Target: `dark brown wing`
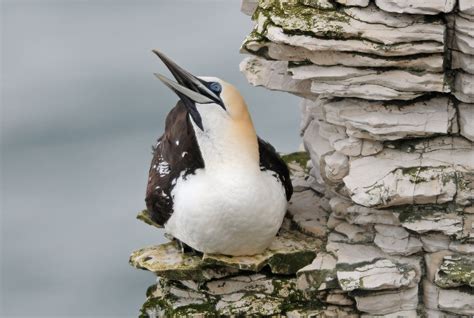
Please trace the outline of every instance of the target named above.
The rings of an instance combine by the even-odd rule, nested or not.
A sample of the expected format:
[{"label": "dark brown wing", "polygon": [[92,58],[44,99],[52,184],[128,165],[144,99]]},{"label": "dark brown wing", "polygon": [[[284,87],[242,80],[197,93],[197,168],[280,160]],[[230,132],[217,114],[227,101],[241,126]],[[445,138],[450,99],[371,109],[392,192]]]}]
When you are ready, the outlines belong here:
[{"label": "dark brown wing", "polygon": [[153,150],[153,157],[149,172],[149,176],[145,199],[147,208],[153,220],[160,225],[164,225],[170,217],[173,212],[173,199],[171,193],[177,179],[182,172],[185,176],[193,172],[197,169],[204,167],[204,163],[198,146],[194,131],[184,104],[180,101],[170,112],[166,118],[165,133],[159,138],[157,143]]},{"label": "dark brown wing", "polygon": [[277,153],[272,145],[258,137],[260,164],[261,170],[269,170],[274,172],[283,185],[285,189],[287,201],[289,201],[293,193],[293,189],[288,168],[286,164]]}]

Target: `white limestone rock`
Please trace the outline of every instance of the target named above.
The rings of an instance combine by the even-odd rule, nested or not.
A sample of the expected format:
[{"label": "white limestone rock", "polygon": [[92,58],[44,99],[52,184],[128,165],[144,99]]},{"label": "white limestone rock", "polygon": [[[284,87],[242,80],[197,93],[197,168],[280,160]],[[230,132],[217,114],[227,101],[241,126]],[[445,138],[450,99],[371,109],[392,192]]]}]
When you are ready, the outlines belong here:
[{"label": "white limestone rock", "polygon": [[345,185],[350,192],[352,200],[358,204],[369,207],[386,207],[398,205],[415,204],[445,203],[457,199],[458,204],[467,204],[467,199],[455,198],[458,192],[467,192],[462,196],[472,196],[472,191],[468,191],[459,178],[460,174],[474,172],[474,149],[472,143],[464,139],[448,137],[438,137],[438,138],[408,144],[406,150],[387,148],[375,156],[351,159],[349,173],[343,180]]},{"label": "white limestone rock", "polygon": [[263,86],[272,90],[277,90],[290,92],[302,96],[311,96],[312,94],[310,90],[311,81],[301,81],[292,79],[287,72],[287,62],[277,61],[268,61],[260,58],[250,57],[243,60],[240,64],[240,70],[246,77],[249,83],[255,86]]},{"label": "white limestone rock", "polygon": [[322,160],[324,164],[323,170],[321,171],[328,180],[335,183],[339,182],[346,176],[349,171],[349,158],[346,156],[338,152],[334,152],[324,156]]},{"label": "white limestone rock", "polygon": [[374,315],[385,315],[402,311],[411,311],[416,310],[418,303],[418,286],[412,288],[392,291],[382,291],[374,293],[369,293],[365,295],[355,296],[358,311],[359,310]]},{"label": "white limestone rock", "polygon": [[467,14],[468,15],[474,15],[474,3],[470,0],[459,0],[459,10],[463,13]]},{"label": "white limestone rock", "polygon": [[344,39],[346,40],[328,39],[323,39],[305,35],[290,35],[285,33],[282,28],[274,26],[268,26],[265,36],[269,40],[276,43],[305,48],[311,51],[327,51],[332,52],[336,46],[339,52],[356,52],[373,54],[381,56],[405,56],[419,54],[428,54],[441,53],[445,50],[443,44],[435,41],[419,42],[402,43],[391,45],[383,45],[366,40]]},{"label": "white limestone rock", "polygon": [[331,254],[323,252],[319,252],[311,264],[304,267],[297,272],[297,288],[305,293],[306,297],[316,296],[321,290],[333,289],[338,287],[336,272],[335,268],[336,264],[336,259]]},{"label": "white limestone rock", "polygon": [[[352,243],[371,243],[374,239],[374,231],[370,227],[351,224],[345,222],[341,222],[336,226],[334,230],[339,233],[343,236],[343,242]],[[331,238],[327,239],[331,241]],[[335,233],[330,233],[333,234]]]},{"label": "white limestone rock", "polygon": [[457,252],[463,254],[470,254],[474,255],[474,244],[470,244],[468,243],[464,244],[460,242],[456,241],[454,241],[449,243],[449,249],[452,251]]},{"label": "white limestone rock", "polygon": [[[242,46],[241,52],[246,53],[251,53],[257,55],[262,55],[269,59],[277,60],[298,62],[309,61],[316,65],[325,66],[330,66],[341,65],[351,67],[393,67],[403,69],[417,70],[431,72],[442,72],[443,58],[442,54],[416,55],[394,58],[383,56],[358,54],[357,52],[325,51],[313,51],[302,47],[270,42],[260,38],[256,39],[249,36]],[[461,57],[465,65],[465,58]]]},{"label": "white limestone rock", "polygon": [[449,288],[465,286],[472,288],[474,288],[474,255],[446,255],[435,273],[434,282],[436,285],[442,288]]},{"label": "white limestone rock", "polygon": [[439,233],[427,233],[427,234],[420,236],[421,241],[423,245],[423,250],[426,252],[431,252],[429,253],[437,252],[442,250],[446,250],[448,249],[450,244],[450,240],[449,236]]},{"label": "white limestone rock", "polygon": [[379,224],[396,225],[400,225],[399,214],[393,211],[387,209],[379,210],[358,205],[347,203],[343,205],[337,202],[344,200],[338,197],[337,197],[330,200],[330,205],[332,206],[338,204],[345,207],[344,209],[335,210],[333,209],[333,214],[336,214],[339,218],[343,218],[348,222],[352,224],[364,225],[371,224]]},{"label": "white limestone rock", "polygon": [[[380,10],[374,6],[365,9],[359,8],[352,8],[352,10],[359,12],[365,10],[368,14],[359,14],[358,19],[349,14],[344,11],[328,10],[317,10],[299,5],[293,5],[285,4],[280,6],[277,10],[268,10],[269,19],[273,24],[281,27],[287,31],[296,31],[311,32],[315,37],[332,38],[358,38],[386,45],[422,41],[432,41],[442,43],[444,42],[444,34],[445,28],[441,20],[433,21],[429,23],[414,18],[410,24],[395,27],[392,25],[386,25],[393,15]],[[380,19],[380,16],[387,17],[384,21]],[[295,9],[299,11],[297,15],[293,14]]]},{"label": "white limestone rock", "polygon": [[446,311],[460,315],[474,315],[474,295],[470,292],[453,289],[439,289],[439,299],[438,308],[441,310]]},{"label": "white limestone rock", "polygon": [[474,75],[462,72],[457,72],[454,83],[454,92],[453,92],[457,99],[465,103],[474,103]]},{"label": "white limestone rock", "polygon": [[394,70],[382,71],[374,69],[364,69],[341,66],[331,66],[303,65],[305,66],[292,67],[288,69],[293,79],[302,80],[311,80],[311,91],[322,96],[356,97],[365,99],[386,100],[394,99],[409,100],[419,96],[427,92],[449,92],[449,87],[445,84],[444,75],[441,73],[433,73],[415,74],[400,70]]},{"label": "white limestone rock", "polygon": [[242,12],[247,15],[252,16],[258,6],[258,0],[242,0],[241,5],[241,12]]},{"label": "white limestone rock", "polygon": [[409,217],[402,222],[403,227],[421,234],[429,232],[439,232],[445,235],[454,236],[458,238],[462,238],[463,226],[463,220],[462,216],[456,213],[447,213],[443,211],[433,211],[431,212],[427,211],[418,215],[415,213],[410,217]]},{"label": "white limestone rock", "polygon": [[304,233],[317,237],[326,237],[327,229],[326,225],[328,216],[328,212],[323,209],[320,204],[322,200],[326,200],[312,190],[308,190],[294,193],[289,203],[288,212],[296,226]]},{"label": "white limestone rock", "polygon": [[335,1],[343,5],[348,6],[353,6],[366,7],[368,6],[370,1],[368,0],[337,0]]},{"label": "white limestone rock", "polygon": [[470,140],[474,142],[474,104],[459,103],[458,108],[459,123],[461,135]]},{"label": "white limestone rock", "polygon": [[420,14],[433,15],[441,13],[447,13],[452,11],[456,3],[456,0],[432,0],[428,1],[424,0],[375,0],[376,5],[380,8],[386,11],[391,12],[401,13]]},{"label": "white limestone rock", "polygon": [[356,289],[365,290],[376,290],[395,289],[403,287],[411,287],[416,286],[415,277],[418,275],[414,269],[407,269],[399,265],[388,259],[384,259],[380,260],[377,260],[373,263],[354,267],[349,270],[339,269],[337,271],[337,276],[339,285],[343,291],[351,291]]},{"label": "white limestone rock", "polygon": [[462,52],[458,51],[452,50],[452,58],[451,65],[452,69],[461,69],[465,72],[470,74],[474,74],[474,55],[466,54]]},{"label": "white limestone rock", "polygon": [[446,134],[451,133],[456,116],[452,101],[445,97],[436,97],[427,100],[410,103],[403,105],[387,102],[361,100],[359,99],[336,99],[322,100],[321,104],[323,111],[325,120],[332,124],[346,127],[346,132],[349,136],[357,138],[380,140],[394,140],[406,138],[425,137],[440,134]]},{"label": "white limestone rock", "polygon": [[388,254],[393,255],[403,255],[407,256],[418,252],[422,249],[422,245],[421,241],[417,238],[411,235],[402,227],[397,226],[381,225],[375,225],[376,233],[377,231],[374,241],[375,244]]}]

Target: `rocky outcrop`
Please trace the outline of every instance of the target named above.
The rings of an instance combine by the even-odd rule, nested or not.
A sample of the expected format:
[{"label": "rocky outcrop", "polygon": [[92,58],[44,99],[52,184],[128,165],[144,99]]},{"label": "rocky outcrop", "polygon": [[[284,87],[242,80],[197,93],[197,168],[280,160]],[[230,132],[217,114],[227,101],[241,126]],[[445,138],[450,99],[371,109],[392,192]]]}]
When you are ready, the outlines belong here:
[{"label": "rocky outcrop", "polygon": [[[466,0],[402,0],[242,0],[242,11],[253,18],[256,27],[243,42],[241,52],[249,55],[239,67],[251,84],[294,94],[301,97],[301,136],[306,153],[286,155],[295,191],[282,229],[270,248],[262,254],[249,257],[235,257],[183,253],[174,242],[141,249],[132,254],[130,261],[133,266],[153,272],[162,278],[149,291],[141,313],[143,317],[187,316],[374,317],[465,317],[474,315],[474,51],[474,4]],[[144,210],[137,218],[155,226]]]},{"label": "rocky outcrop", "polygon": [[[255,4],[251,13],[256,26],[242,45],[242,52],[250,55],[239,66],[251,84],[288,92],[302,97],[301,107],[302,119],[301,130],[304,146],[310,156],[310,181],[319,193],[320,202],[328,201],[329,207],[323,214],[327,221],[327,244],[313,262],[298,272],[297,287],[323,303],[348,307],[358,311],[362,316],[415,317],[422,314],[432,317],[473,315],[474,293],[472,284],[474,173],[473,121],[474,117],[474,6],[468,1],[327,1],[263,0]],[[316,203],[300,213],[310,220],[321,216],[321,210]]]}]

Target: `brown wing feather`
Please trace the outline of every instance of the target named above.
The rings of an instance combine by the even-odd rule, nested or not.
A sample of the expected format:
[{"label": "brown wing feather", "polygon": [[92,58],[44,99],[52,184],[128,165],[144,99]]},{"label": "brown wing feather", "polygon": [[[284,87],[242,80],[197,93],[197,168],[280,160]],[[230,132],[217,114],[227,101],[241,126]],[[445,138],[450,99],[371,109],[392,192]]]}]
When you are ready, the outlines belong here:
[{"label": "brown wing feather", "polygon": [[171,110],[166,119],[165,129],[165,133],[159,138],[156,146],[153,150],[153,157],[149,172],[149,176],[145,199],[147,208],[150,213],[153,220],[160,225],[164,225],[170,217],[173,212],[173,200],[171,192],[175,184],[175,180],[184,172],[184,175],[192,173],[197,169],[204,167],[204,163],[199,149],[192,125],[185,107],[182,102],[178,102],[176,106]]},{"label": "brown wing feather", "polygon": [[282,183],[285,189],[287,201],[289,201],[293,193],[293,189],[288,168],[286,164],[277,153],[272,145],[258,137],[259,150],[260,162],[260,166],[262,170],[269,170],[274,172],[278,178]]}]

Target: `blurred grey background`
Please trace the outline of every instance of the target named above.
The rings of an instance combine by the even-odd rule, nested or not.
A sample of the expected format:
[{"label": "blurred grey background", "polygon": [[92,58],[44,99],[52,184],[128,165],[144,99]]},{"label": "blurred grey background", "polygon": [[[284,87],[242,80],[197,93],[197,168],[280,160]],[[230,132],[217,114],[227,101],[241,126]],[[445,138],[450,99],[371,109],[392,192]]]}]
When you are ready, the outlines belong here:
[{"label": "blurred grey background", "polygon": [[0,252],[1,266],[1,294],[0,313],[1,317],[78,316],[84,317],[117,316],[134,317],[145,298],[146,288],[154,282],[154,275],[131,268],[128,264],[128,256],[133,249],[164,241],[161,232],[135,220],[136,211],[142,210],[148,166],[151,159],[151,146],[162,131],[165,115],[178,99],[153,76],[153,71],[169,74],[150,50],[158,47],[196,75],[215,75],[235,84],[247,99],[258,133],[285,153],[298,147],[298,99],[292,96],[251,87],[239,72],[238,65],[243,56],[238,53],[240,44],[252,26],[250,18],[240,13],[240,0],[151,1],[117,0],[3,0],[1,4],[1,220]]}]

